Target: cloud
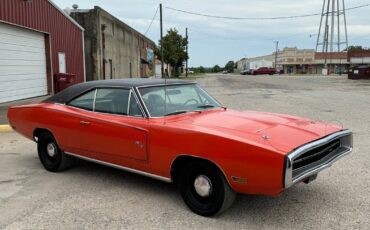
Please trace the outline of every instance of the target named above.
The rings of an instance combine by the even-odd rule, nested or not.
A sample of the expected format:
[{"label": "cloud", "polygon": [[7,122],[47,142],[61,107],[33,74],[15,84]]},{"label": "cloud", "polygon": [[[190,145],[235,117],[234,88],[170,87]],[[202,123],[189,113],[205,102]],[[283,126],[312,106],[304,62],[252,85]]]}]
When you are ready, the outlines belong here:
[{"label": "cloud", "polygon": [[[320,20],[320,16],[294,19],[256,21],[215,19],[181,13],[164,8],[164,14],[165,30],[175,26],[183,34],[187,26],[189,28],[190,40],[190,65],[196,66],[200,65],[211,66],[216,64],[223,65],[229,60],[236,60],[246,56],[262,55],[272,53],[274,49],[273,40],[279,40],[282,46],[288,46],[302,48],[315,48],[316,38],[308,35],[317,34]],[[319,13],[322,9],[323,0],[280,0],[277,4],[277,0],[200,0],[196,1],[176,0],[162,0],[163,6],[211,15],[218,15],[236,17],[272,17]],[[151,0],[79,0],[80,8],[93,8],[94,5],[98,5],[142,33],[146,31],[159,4],[159,0]],[[349,39],[350,43],[369,47],[370,24],[369,7],[347,12]],[[148,34],[151,39],[156,42],[159,40],[159,22],[157,18]],[[369,3],[369,0],[354,0],[346,1],[347,8]],[[70,6],[77,1],[74,0],[53,0],[62,8]]]}]

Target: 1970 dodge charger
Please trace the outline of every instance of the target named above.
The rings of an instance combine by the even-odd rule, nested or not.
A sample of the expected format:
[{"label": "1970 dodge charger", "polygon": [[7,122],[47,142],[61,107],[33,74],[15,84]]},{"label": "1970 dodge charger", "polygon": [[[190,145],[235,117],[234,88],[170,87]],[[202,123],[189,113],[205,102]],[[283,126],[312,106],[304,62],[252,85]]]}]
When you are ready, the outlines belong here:
[{"label": "1970 dodge charger", "polygon": [[164,181],[177,183],[184,201],[191,210],[199,215],[210,216],[220,213],[233,203],[236,193],[251,194],[278,195],[284,190],[299,182],[309,182],[316,178],[318,173],[352,151],[352,132],[337,126],[287,115],[253,111],[239,112],[224,107],[194,82],[150,79],[118,80],[96,81],[74,85],[39,104],[11,107],[8,112],[9,121],[14,130],[37,142],[39,158],[46,169],[55,172],[68,168],[75,157],[136,173]]}]

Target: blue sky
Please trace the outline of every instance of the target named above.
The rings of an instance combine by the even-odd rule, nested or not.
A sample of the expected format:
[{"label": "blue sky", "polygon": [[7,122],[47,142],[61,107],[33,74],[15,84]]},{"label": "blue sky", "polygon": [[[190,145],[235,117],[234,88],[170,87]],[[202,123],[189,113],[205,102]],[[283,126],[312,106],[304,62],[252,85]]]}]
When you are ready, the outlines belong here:
[{"label": "blue sky", "polygon": [[[275,48],[274,40],[280,41],[280,47],[315,48],[316,40],[315,36],[310,37],[310,34],[317,34],[320,20],[320,16],[294,19],[256,21],[240,20],[231,20],[208,18],[180,13],[164,8],[164,29],[174,27],[185,35],[185,28],[189,27],[189,51],[190,57],[189,66],[212,66],[218,64],[222,66],[229,60],[238,60],[244,57],[250,57],[272,53]],[[160,2],[165,6],[183,10],[213,15],[218,15],[234,17],[274,17],[317,13],[321,12],[323,0],[282,0],[278,1],[274,0],[200,0],[196,1],[182,0],[165,0],[161,1],[151,0],[53,0],[60,8],[64,9],[77,2],[80,9],[88,9],[98,5],[140,32],[145,33]],[[347,11],[347,20],[350,45],[361,45],[370,48],[370,7]],[[147,36],[157,43],[159,39],[159,13],[147,35]],[[346,8],[370,3],[370,0],[346,0]]]}]

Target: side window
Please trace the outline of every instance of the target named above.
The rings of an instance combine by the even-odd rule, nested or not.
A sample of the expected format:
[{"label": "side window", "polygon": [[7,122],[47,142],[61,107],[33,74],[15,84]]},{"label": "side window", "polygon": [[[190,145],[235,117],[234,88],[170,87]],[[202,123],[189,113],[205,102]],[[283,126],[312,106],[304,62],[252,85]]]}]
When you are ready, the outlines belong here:
[{"label": "side window", "polygon": [[138,104],[136,99],[132,92],[131,91],[130,101],[129,112],[129,116],[139,117],[143,117],[143,115]]},{"label": "side window", "polygon": [[130,91],[125,89],[116,89],[109,88],[105,89],[98,89],[97,92],[95,106],[95,111],[98,112],[123,115],[128,115],[128,100]]},{"label": "side window", "polygon": [[91,111],[93,111],[93,107],[95,94],[96,90],[93,90],[76,98],[70,102],[69,101],[68,105],[79,108]]}]

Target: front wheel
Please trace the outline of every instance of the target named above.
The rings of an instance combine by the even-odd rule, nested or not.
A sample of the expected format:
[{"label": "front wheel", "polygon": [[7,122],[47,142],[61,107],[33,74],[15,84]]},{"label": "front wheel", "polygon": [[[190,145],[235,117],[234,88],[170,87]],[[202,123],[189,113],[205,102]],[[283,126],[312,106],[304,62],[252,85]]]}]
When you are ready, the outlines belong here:
[{"label": "front wheel", "polygon": [[221,171],[213,165],[204,161],[196,161],[194,162],[190,162],[184,166],[180,173],[178,182],[180,191],[183,199],[187,206],[195,213],[199,215],[208,217],[221,213],[230,207],[235,200],[236,194],[229,185]]}]

